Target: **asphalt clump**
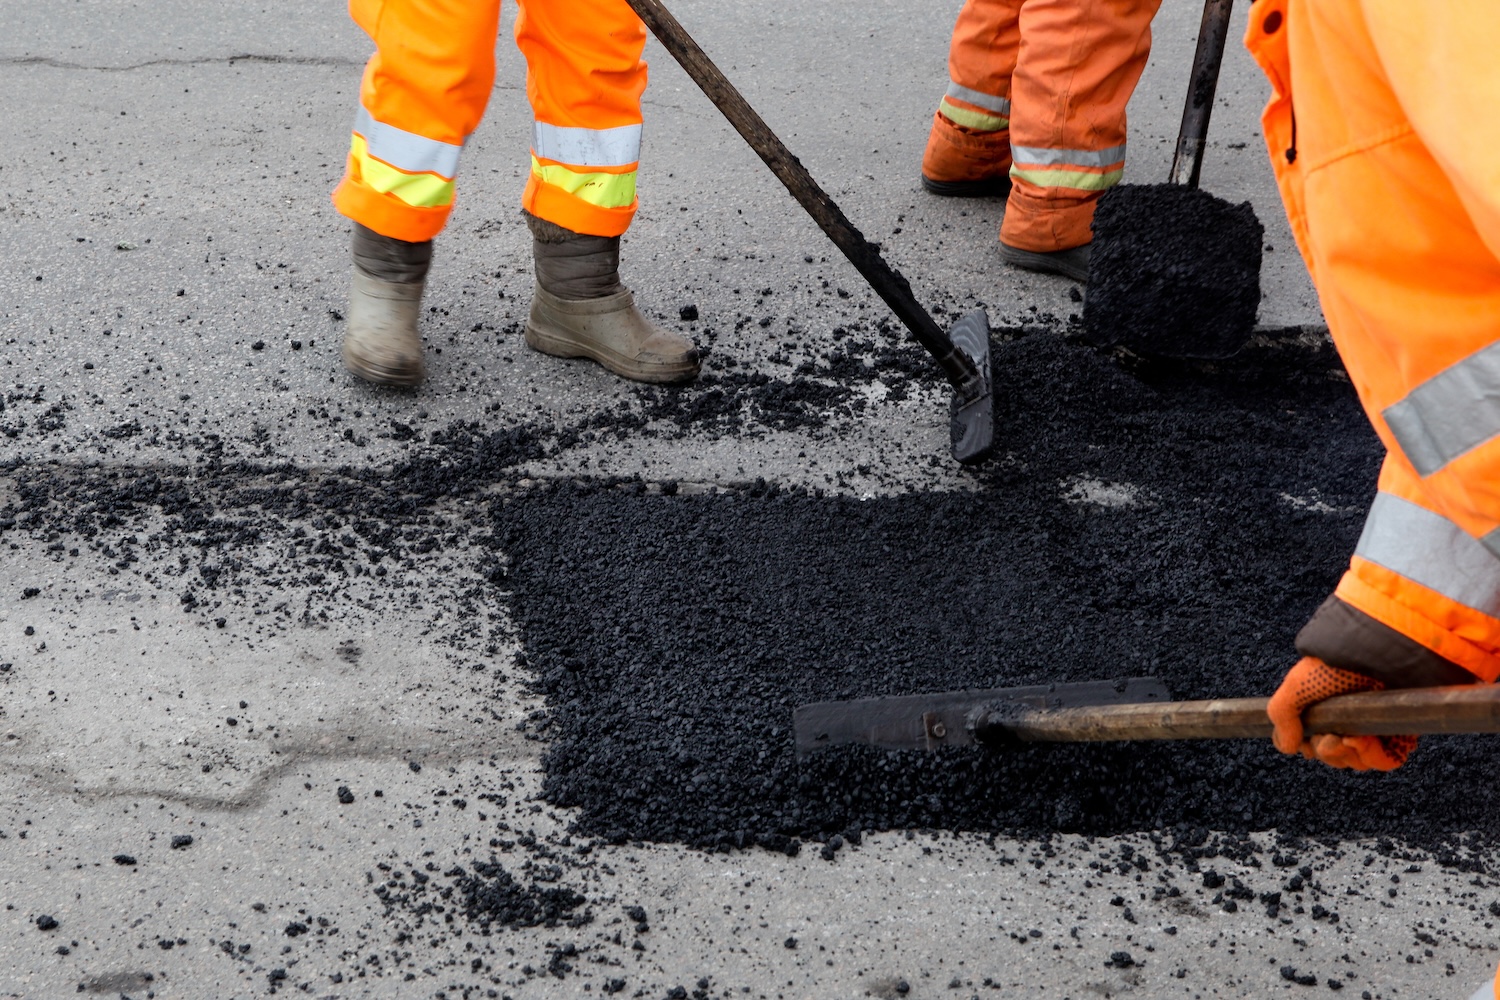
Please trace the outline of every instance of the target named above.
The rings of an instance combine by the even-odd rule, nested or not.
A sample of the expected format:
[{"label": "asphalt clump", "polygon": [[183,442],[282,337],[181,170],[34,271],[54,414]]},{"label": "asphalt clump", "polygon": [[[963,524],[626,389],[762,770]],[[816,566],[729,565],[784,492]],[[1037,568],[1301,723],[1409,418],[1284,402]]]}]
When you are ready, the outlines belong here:
[{"label": "asphalt clump", "polygon": [[1259,281],[1264,230],[1249,202],[1234,205],[1205,191],[1172,184],[1115,186],[1100,199],[1093,222],[1093,241],[1083,319],[1088,337],[1100,345],[1122,345],[1143,354],[1180,358],[1221,358],[1240,350],[1254,328],[1261,295]]}]

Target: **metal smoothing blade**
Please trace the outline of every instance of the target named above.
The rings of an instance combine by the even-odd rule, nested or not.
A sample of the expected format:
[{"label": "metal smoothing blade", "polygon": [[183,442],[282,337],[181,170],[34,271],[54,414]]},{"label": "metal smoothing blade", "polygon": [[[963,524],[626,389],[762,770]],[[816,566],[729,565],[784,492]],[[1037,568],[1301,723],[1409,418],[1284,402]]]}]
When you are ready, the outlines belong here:
[{"label": "metal smoothing blade", "polygon": [[798,758],[825,747],[855,743],[891,749],[932,751],[944,746],[968,746],[977,743],[969,726],[976,713],[984,712],[999,704],[1022,710],[1050,710],[1097,705],[1171,701],[1165,686],[1152,677],[981,690],[971,690],[817,703],[797,707],[793,719],[796,754]]},{"label": "metal smoothing blade", "polygon": [[949,341],[973,363],[978,376],[970,386],[956,388],[950,410],[951,451],[955,459],[962,464],[976,464],[985,460],[992,454],[994,446],[993,386],[990,354],[990,328],[986,313],[981,309],[970,312],[957,321],[948,332]]}]

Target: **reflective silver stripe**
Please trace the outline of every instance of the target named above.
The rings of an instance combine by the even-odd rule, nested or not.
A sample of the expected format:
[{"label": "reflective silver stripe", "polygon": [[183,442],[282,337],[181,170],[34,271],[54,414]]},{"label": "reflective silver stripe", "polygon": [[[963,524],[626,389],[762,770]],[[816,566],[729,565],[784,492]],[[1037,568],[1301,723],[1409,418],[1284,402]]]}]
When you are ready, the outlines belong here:
[{"label": "reflective silver stripe", "polygon": [[630,166],[638,161],[642,129],[642,125],[628,125],[605,129],[593,129],[560,126],[539,122],[533,122],[532,150],[537,157],[580,166]]},{"label": "reflective silver stripe", "polygon": [[1496,528],[1485,535],[1480,539],[1481,544],[1492,554],[1500,559],[1500,528]]},{"label": "reflective silver stripe", "polygon": [[1427,380],[1410,391],[1405,398],[1381,412],[1406,456],[1420,475],[1427,476],[1437,471],[1449,462],[1500,433],[1500,342],[1480,350]]},{"label": "reflective silver stripe", "polygon": [[959,99],[976,106],[1007,117],[1011,114],[1011,105],[1008,99],[994,96],[962,86],[950,81],[946,92],[947,96]]},{"label": "reflective silver stripe", "polygon": [[1441,515],[1383,491],[1375,496],[1355,554],[1481,613],[1500,619],[1500,561],[1481,542]]},{"label": "reflective silver stripe", "polygon": [[1126,154],[1126,144],[1108,149],[1096,151],[1023,147],[1012,144],[1013,161],[1029,165],[1048,166],[1062,165],[1101,168],[1116,166],[1124,162]]},{"label": "reflective silver stripe", "polygon": [[406,173],[430,172],[451,180],[456,177],[461,146],[427,138],[375,120],[361,104],[357,113],[354,131],[364,137],[368,153]]}]

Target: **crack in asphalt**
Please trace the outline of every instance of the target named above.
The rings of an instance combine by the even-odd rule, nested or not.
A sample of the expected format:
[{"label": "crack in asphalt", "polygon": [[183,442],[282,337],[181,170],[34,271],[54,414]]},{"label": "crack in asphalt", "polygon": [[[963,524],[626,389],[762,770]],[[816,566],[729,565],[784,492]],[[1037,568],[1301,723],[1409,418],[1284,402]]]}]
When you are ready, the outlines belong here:
[{"label": "crack in asphalt", "polygon": [[244,53],[229,56],[180,58],[165,58],[124,65],[105,65],[78,63],[47,56],[22,56],[0,57],[0,65],[13,66],[45,66],[51,68],[105,72],[128,72],[158,66],[232,65],[241,62],[287,65],[336,66],[362,67],[364,62],[337,57],[289,56],[270,54]]}]

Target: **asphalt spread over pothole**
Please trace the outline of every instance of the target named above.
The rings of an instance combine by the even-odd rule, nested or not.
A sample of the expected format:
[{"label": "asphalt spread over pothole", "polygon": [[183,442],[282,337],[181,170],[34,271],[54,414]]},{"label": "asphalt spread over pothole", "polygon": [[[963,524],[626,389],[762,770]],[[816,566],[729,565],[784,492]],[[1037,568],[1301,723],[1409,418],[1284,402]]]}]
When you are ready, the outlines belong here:
[{"label": "asphalt spread over pothole", "polygon": [[1347,774],[1278,755],[1266,741],[1037,747],[1000,753],[956,749],[932,756],[845,746],[794,761],[790,725],[796,704],[830,699],[1147,675],[1161,678],[1176,698],[1266,695],[1295,657],[1291,637],[1338,580],[1357,539],[1381,452],[1332,356],[1272,353],[1216,367],[1129,366],[1054,338],[1032,336],[996,348],[1004,398],[1000,461],[976,478],[974,492],[858,499],[762,489],[720,496],[633,496],[587,483],[558,485],[497,504],[493,517],[527,657],[550,702],[546,793],[555,804],[577,808],[582,832],[609,838],[783,848],[794,839],[899,827],[1109,833],[1179,826],[1337,836],[1390,835],[1428,846],[1488,825],[1495,797],[1455,777],[1482,765],[1489,744],[1482,738],[1429,739],[1406,768],[1386,776]]}]

